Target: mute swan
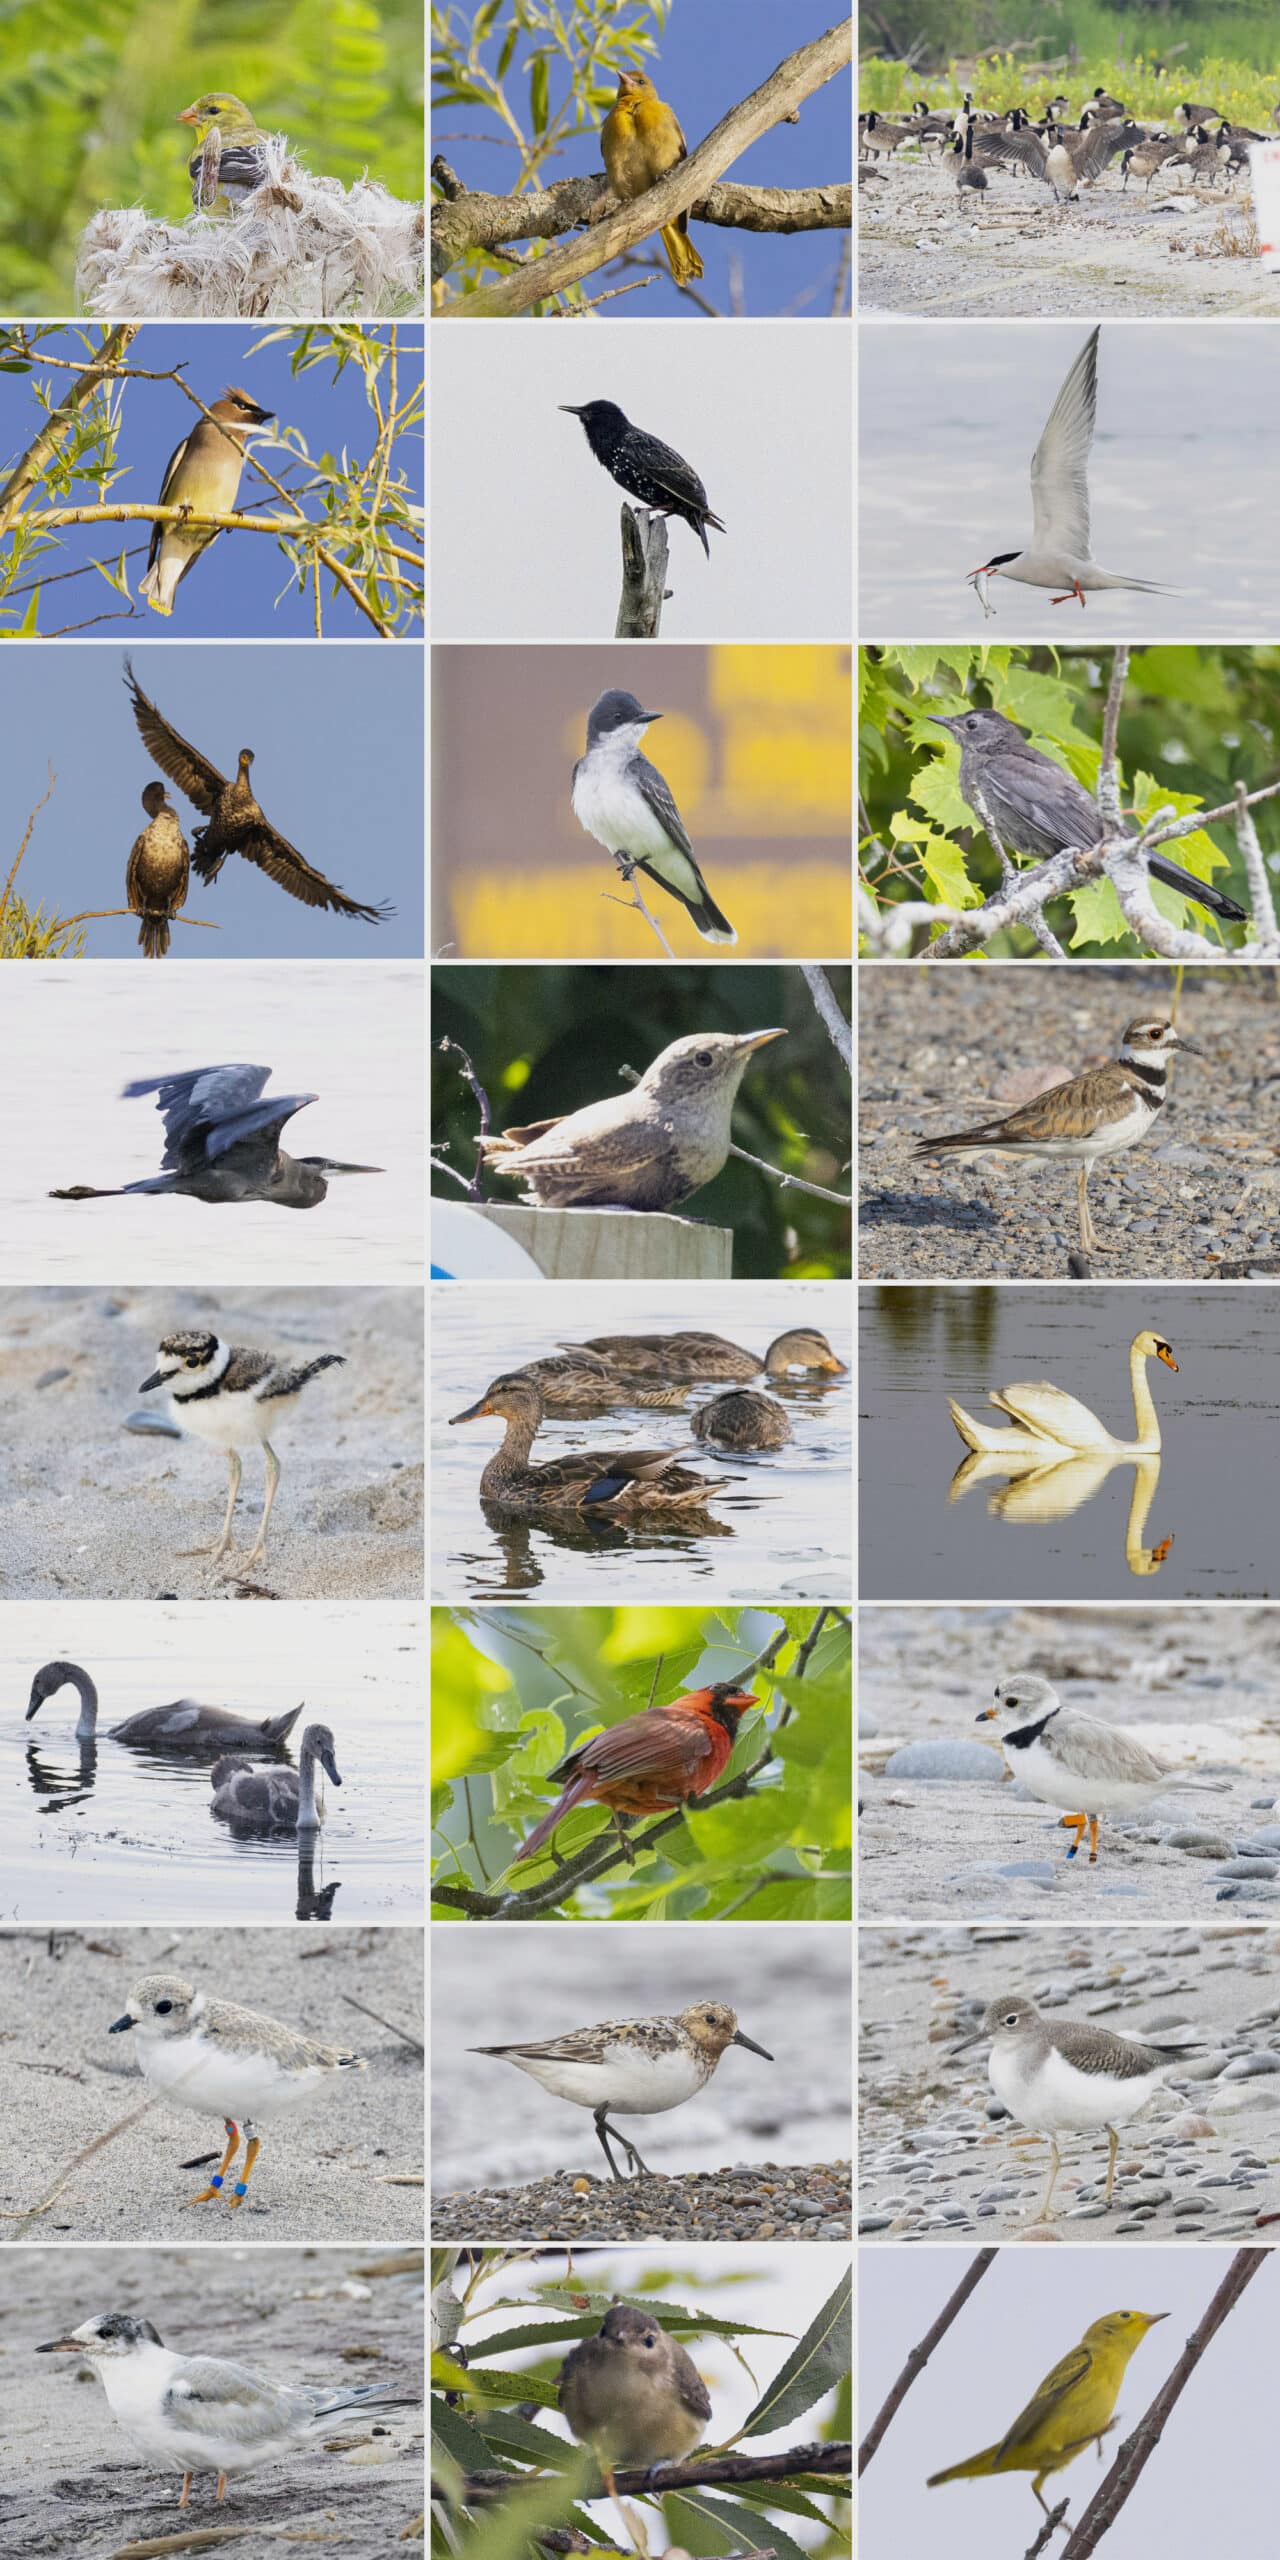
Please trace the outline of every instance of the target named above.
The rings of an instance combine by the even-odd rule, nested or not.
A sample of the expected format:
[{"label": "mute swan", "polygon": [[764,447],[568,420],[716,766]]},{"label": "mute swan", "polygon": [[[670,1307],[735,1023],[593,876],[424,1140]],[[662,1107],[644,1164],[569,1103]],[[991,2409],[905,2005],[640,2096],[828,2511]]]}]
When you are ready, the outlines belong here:
[{"label": "mute swan", "polygon": [[233,1755],[217,1760],[211,1772],[214,1813],[238,1826],[257,1829],[312,1830],[323,1820],[315,1789],[316,1762],[320,1763],[336,1787],[343,1784],[336,1764],[336,1747],[330,1727],[315,1723],[304,1730],[297,1773],[290,1768],[254,1767]]},{"label": "mute swan", "polygon": [[[137,1713],[107,1730],[109,1737],[133,1744],[166,1743],[195,1751],[232,1745],[246,1751],[269,1752],[284,1740],[303,1709],[301,1705],[281,1716],[251,1719],[185,1699]],[[99,1701],[95,1682],[81,1667],[67,1661],[53,1661],[43,1666],[33,1678],[26,1720],[32,1720],[42,1704],[67,1684],[75,1687],[81,1700],[75,1736],[82,1742],[95,1738]]]},{"label": "mute swan", "polygon": [[1082,1402],[1048,1382],[1017,1383],[989,1392],[989,1401],[1012,1417],[1015,1428],[998,1431],[974,1419],[951,1398],[948,1408],[961,1438],[974,1451],[1002,1454],[1037,1455],[1047,1464],[1057,1455],[1097,1452],[1116,1457],[1136,1457],[1160,1452],[1161,1432],[1146,1373],[1146,1362],[1154,1356],[1176,1373],[1178,1365],[1167,1342],[1147,1329],[1134,1336],[1130,1348],[1129,1365],[1136,1434],[1131,1440],[1116,1440]]},{"label": "mute swan", "polygon": [[1015,1722],[1000,1736],[1007,1766],[1039,1801],[1065,1808],[1061,1826],[1076,1833],[1066,1857],[1074,1860],[1088,1826],[1090,1837],[1089,1864],[1096,1863],[1098,1815],[1138,1807],[1174,1775],[1137,1738],[1074,1706],[1062,1704],[1050,1682],[1038,1675],[1022,1673],[996,1683],[993,1703],[981,1711],[976,1720],[983,1723],[1005,1713]]}]

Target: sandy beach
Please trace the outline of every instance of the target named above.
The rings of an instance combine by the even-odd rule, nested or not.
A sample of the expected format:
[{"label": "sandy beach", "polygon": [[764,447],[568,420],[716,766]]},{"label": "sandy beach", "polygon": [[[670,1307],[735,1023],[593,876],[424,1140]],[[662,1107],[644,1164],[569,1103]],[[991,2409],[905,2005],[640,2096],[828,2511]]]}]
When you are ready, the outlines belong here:
[{"label": "sandy beach", "polygon": [[329,2393],[355,2383],[414,2397],[422,2391],[422,2276],[412,2252],[372,2258],[368,2252],[288,2249],[263,2257],[241,2249],[218,2256],[186,2245],[164,2251],[30,2248],[8,2253],[0,2302],[0,2380],[6,2470],[0,2490],[0,2535],[7,2560],[115,2560],[136,2538],[180,2532],[184,2524],[261,2528],[261,2537],[229,2544],[245,2560],[276,2549],[276,2535],[323,2543],[327,2560],[365,2560],[398,2547],[423,2512],[422,2420],[411,2410],[338,2416],[292,2457],[228,2484],[226,2500],[215,2508],[213,2478],[200,2474],[186,2518],[176,2514],[179,2478],[144,2462],[112,2418],[100,2386],[72,2355],[36,2358],[33,2348],[104,2311],[119,2309],[148,2320],[176,2352],[228,2358],[269,2379]]},{"label": "sandy beach", "polygon": [[[423,2226],[422,2056],[405,2038],[423,2035],[423,1949],[417,1930],[261,1929],[120,1930],[94,1937],[17,1932],[0,1935],[0,2054],[0,2229],[5,2241],[205,2241],[236,2248],[252,2242],[416,2241]],[[257,2010],[316,2042],[365,2059],[366,2070],[344,2072],[305,2104],[261,2125],[262,2150],[242,2204],[233,2213],[218,2200],[187,2210],[224,2149],[219,2118],[179,2105],[142,2077],[135,2033],[109,2034],[140,1977],[159,1971],[177,1974],[208,1994]],[[144,2106],[146,2114],[86,2159],[78,2156]]]},{"label": "sandy beach", "polygon": [[[417,1598],[422,1592],[422,1298],[413,1289],[0,1290],[0,1598]],[[222,1452],[202,1441],[155,1432],[168,1410],[162,1395],[140,1396],[162,1337],[183,1329],[213,1330],[227,1340],[304,1359],[327,1349],[343,1353],[345,1365],[313,1379],[278,1433],[282,1475],[265,1562],[237,1581],[234,1554],[247,1555],[258,1532],[264,1471],[260,1450],[247,1451],[232,1553],[222,1565],[177,1551],[216,1541],[225,1507],[228,1473]],[[140,1433],[125,1427],[139,1413],[152,1424]]]}]

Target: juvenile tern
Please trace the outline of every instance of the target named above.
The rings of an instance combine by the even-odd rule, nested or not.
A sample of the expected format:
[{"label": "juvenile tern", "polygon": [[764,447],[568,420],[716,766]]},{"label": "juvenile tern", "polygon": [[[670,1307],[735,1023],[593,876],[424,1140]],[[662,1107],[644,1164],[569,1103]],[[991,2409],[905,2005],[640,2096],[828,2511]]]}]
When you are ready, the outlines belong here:
[{"label": "juvenile tern", "polygon": [[228,2477],[280,2459],[315,2442],[332,2420],[350,2411],[375,2414],[419,2405],[413,2397],[393,2394],[383,2386],[340,2386],[327,2394],[273,2382],[250,2367],[221,2358],[183,2356],[165,2347],[152,2323],[123,2312],[110,2312],[91,2319],[75,2330],[37,2347],[36,2352],[81,2354],[101,2381],[113,2416],[146,2459],[183,2474],[179,2508],[187,2507],[193,2478],[198,2471],[217,2472],[216,2499],[223,2500]]},{"label": "juvenile tern", "polygon": [[1097,566],[1091,555],[1088,467],[1096,420],[1099,325],[1095,326],[1071,365],[1042,432],[1031,463],[1033,530],[1030,546],[994,555],[968,575],[989,618],[993,610],[987,601],[986,581],[998,574],[1035,587],[1063,589],[1050,600],[1055,604],[1076,598],[1083,609],[1086,591],[1120,589],[1159,593],[1178,592],[1153,582],[1108,572]]}]

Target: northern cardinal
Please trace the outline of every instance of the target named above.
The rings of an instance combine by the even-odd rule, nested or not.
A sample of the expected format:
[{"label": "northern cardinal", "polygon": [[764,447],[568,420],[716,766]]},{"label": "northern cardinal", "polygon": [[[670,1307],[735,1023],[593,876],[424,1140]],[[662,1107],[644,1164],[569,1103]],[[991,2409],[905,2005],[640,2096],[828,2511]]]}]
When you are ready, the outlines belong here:
[{"label": "northern cardinal", "polygon": [[596,1734],[572,1752],[550,1774],[552,1781],[565,1783],[563,1792],[517,1853],[514,1864],[535,1854],[569,1811],[582,1802],[600,1802],[616,1814],[642,1815],[669,1809],[705,1792],[721,1775],[732,1753],[742,1712],[760,1703],[754,1695],[728,1681],[684,1694],[667,1705],[652,1707]]}]

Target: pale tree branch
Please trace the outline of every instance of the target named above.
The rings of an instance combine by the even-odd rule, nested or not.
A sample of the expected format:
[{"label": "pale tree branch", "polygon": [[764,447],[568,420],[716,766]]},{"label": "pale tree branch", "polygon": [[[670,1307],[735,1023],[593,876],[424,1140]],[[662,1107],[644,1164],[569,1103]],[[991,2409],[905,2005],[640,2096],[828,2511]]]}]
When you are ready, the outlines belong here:
[{"label": "pale tree branch", "polygon": [[873,2421],[860,2446],[858,2466],[859,2476],[865,2471],[908,2392],[971,2295],[995,2261],[998,2253],[994,2247],[976,2252],[964,2275],[923,2337],[911,2351],[892,2388]]},{"label": "pale tree branch", "polygon": [[853,1041],[852,1028],[842,1014],[824,969],[816,963],[802,963],[802,973],[814,1004],[832,1043],[851,1077],[853,1073]]},{"label": "pale tree branch", "polygon": [[[433,208],[433,277],[439,282],[471,248],[501,256],[511,241],[557,239],[591,224],[600,206],[614,200],[604,173],[560,179],[511,196],[468,190],[446,160],[437,154],[432,163],[432,175],[442,194]],[[693,217],[709,225],[783,236],[823,229],[849,229],[852,218],[852,188],[849,182],[793,189],[729,183],[716,184],[690,208]]]},{"label": "pale tree branch", "polygon": [[111,328],[98,354],[67,389],[66,397],[46,421],[0,492],[0,536],[8,530],[26,495],[72,433],[79,411],[116,369],[120,357],[138,333],[138,324],[126,324]]}]

